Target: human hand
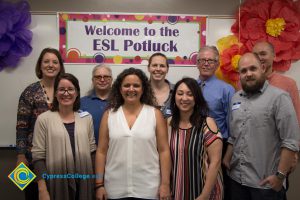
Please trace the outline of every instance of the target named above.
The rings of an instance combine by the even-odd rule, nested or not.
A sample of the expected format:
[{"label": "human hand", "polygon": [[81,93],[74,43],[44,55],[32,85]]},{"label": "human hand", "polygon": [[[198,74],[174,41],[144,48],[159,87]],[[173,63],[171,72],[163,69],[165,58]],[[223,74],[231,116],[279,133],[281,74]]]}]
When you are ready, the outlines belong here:
[{"label": "human hand", "polygon": [[206,197],[201,194],[200,196],[195,199],[198,200],[209,200],[209,196],[207,197]]},{"label": "human hand", "polygon": [[166,184],[161,184],[159,190],[159,199],[162,200],[171,200],[170,186]]},{"label": "human hand", "polygon": [[39,200],[50,200],[50,196],[48,190],[39,190]]},{"label": "human hand", "polygon": [[226,169],[230,170],[230,160],[232,159],[227,157],[229,156],[226,157],[225,155],[222,161],[223,166],[224,165]]},{"label": "human hand", "polygon": [[16,166],[18,166],[22,161],[27,167],[29,165],[28,160],[26,158],[24,154],[18,154],[17,157]]},{"label": "human hand", "polygon": [[267,184],[269,184],[273,190],[277,191],[277,192],[281,190],[282,189],[283,181],[284,180],[279,179],[276,175],[273,175],[269,176],[260,182],[260,185],[263,186]]},{"label": "human hand", "polygon": [[107,199],[107,194],[105,188],[103,187],[101,187],[97,189],[96,192],[96,200],[107,200],[108,198]]}]

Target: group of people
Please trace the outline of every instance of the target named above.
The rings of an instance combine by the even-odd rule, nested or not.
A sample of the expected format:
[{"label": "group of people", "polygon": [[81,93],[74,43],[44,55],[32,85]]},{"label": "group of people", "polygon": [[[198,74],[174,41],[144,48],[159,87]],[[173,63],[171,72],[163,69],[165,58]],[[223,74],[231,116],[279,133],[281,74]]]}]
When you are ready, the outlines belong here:
[{"label": "group of people", "polygon": [[[245,53],[238,63],[240,76],[241,90],[237,91],[230,85],[220,80],[214,75],[219,65],[219,52],[214,46],[206,46],[200,49],[197,59],[197,67],[199,71],[199,79],[183,78],[174,85],[166,79],[169,68],[167,57],[161,53],[155,53],[149,59],[148,65],[149,79],[142,70],[134,68],[125,69],[113,80],[111,68],[105,64],[97,65],[92,72],[92,87],[87,96],[80,98],[80,89],[77,77],[65,72],[62,59],[57,49],[47,48],[42,51],[36,66],[36,75],[41,80],[28,86],[20,96],[17,121],[17,164],[22,162],[29,166],[37,175],[37,179],[25,189],[26,199],[126,199],[197,200],[286,199],[287,177],[296,167],[300,141],[299,123],[300,117],[300,104],[298,90],[294,80],[272,71],[272,64],[275,57],[273,45],[267,42],[258,42],[253,48],[253,53]],[[81,179],[75,178],[62,178],[45,180],[43,174],[77,174],[95,175],[94,178]]]}]

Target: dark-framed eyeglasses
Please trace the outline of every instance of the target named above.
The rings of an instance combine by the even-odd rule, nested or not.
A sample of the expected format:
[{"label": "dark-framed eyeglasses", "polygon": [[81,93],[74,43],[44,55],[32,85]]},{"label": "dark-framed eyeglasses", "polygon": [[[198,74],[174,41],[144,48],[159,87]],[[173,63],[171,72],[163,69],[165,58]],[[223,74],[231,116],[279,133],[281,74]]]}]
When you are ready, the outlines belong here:
[{"label": "dark-framed eyeglasses", "polygon": [[104,79],[102,80],[107,81],[111,80],[112,77],[108,75],[102,75],[104,76],[100,75],[94,75],[93,78],[95,78],[97,80],[101,80]]},{"label": "dark-framed eyeglasses", "polygon": [[214,59],[197,59],[197,64],[203,65],[204,64],[205,64],[206,62],[210,65],[214,64],[218,61]]},{"label": "dark-framed eyeglasses", "polygon": [[58,88],[57,93],[63,95],[67,92],[69,95],[75,94],[76,90],[75,88]]}]

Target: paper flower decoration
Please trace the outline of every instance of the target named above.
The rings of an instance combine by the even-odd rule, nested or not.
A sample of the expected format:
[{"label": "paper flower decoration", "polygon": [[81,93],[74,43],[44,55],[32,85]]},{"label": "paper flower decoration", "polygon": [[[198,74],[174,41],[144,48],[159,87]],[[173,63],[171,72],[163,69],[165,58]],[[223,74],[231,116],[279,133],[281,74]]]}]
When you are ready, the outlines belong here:
[{"label": "paper flower decoration", "polygon": [[32,50],[30,43],[32,39],[32,32],[26,29],[31,22],[31,15],[29,11],[29,5],[27,1],[22,1],[18,3],[14,3],[6,2],[0,0],[0,71],[7,67],[16,67],[21,58],[21,57],[28,56]]},{"label": "paper flower decoration", "polygon": [[229,83],[235,87],[237,90],[239,81],[238,65],[238,62],[240,58],[247,50],[242,44],[238,42],[238,38],[232,35],[222,38],[217,41],[217,45],[220,53],[220,65],[217,71],[216,75],[221,79]]},{"label": "paper flower decoration", "polygon": [[244,44],[247,49],[251,51],[254,44],[258,41],[263,40],[271,42],[274,46],[276,54],[273,67],[274,70],[283,71],[287,71],[290,67],[292,61],[300,59],[300,15],[293,1],[289,0],[266,0],[262,1],[252,0],[246,0],[240,9],[240,17],[237,13],[236,21],[231,28],[232,32],[236,35],[240,37],[240,42]]}]

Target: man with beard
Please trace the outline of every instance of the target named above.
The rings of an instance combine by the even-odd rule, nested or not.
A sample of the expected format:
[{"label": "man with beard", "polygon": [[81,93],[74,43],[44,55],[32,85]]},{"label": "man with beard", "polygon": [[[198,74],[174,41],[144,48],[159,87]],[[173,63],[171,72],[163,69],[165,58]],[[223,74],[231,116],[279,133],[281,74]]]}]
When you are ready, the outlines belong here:
[{"label": "man with beard", "polygon": [[256,54],[250,53],[246,53],[241,58],[239,62],[239,70],[242,89],[234,95],[230,104],[230,131],[231,135],[228,140],[229,144],[223,162],[229,171],[230,180],[229,184],[231,197],[231,200],[258,200],[283,200],[285,192],[283,187],[286,176],[293,166],[295,153],[299,150],[298,144],[299,136],[299,129],[295,111],[289,95],[285,92],[269,84],[266,80],[265,73],[266,67],[260,63],[260,59]]}]

